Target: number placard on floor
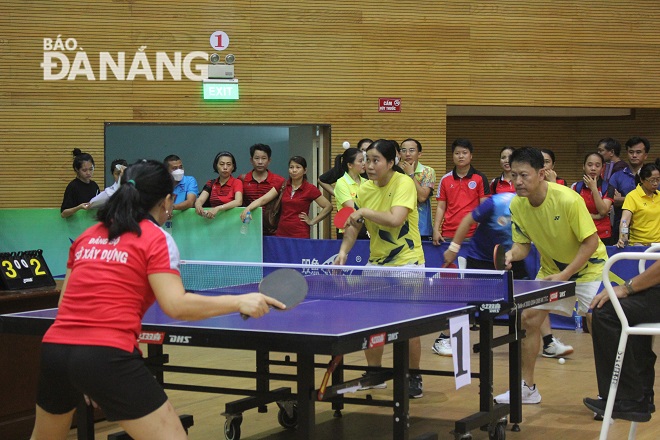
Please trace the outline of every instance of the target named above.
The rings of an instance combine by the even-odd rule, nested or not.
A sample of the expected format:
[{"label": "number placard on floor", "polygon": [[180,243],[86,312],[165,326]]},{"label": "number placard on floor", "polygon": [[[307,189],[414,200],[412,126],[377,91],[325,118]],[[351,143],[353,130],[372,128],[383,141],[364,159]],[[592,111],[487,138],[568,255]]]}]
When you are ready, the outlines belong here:
[{"label": "number placard on floor", "polygon": [[5,290],[17,290],[28,289],[51,286],[55,286],[55,282],[44,258],[42,249],[5,253],[0,253],[0,289]]},{"label": "number placard on floor", "polygon": [[456,389],[460,388],[471,383],[470,347],[471,347],[470,339],[469,320],[469,315],[463,315],[449,319],[450,324],[451,342],[454,368]]}]

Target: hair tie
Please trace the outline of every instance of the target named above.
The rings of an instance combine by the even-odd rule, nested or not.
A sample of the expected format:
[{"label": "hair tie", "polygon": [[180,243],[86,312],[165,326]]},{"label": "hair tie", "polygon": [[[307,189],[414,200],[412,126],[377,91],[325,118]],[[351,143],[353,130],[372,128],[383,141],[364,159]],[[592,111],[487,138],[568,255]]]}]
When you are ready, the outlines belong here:
[{"label": "hair tie", "polygon": [[136,182],[132,179],[130,179],[126,182],[132,185],[136,188]]}]

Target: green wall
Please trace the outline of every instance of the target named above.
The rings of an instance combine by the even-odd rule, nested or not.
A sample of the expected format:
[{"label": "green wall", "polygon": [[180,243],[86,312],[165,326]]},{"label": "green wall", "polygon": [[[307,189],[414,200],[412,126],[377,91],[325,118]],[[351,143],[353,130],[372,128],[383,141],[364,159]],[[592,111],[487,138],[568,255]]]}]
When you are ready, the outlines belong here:
[{"label": "green wall", "polygon": [[[263,254],[261,226],[261,208],[253,212],[253,219],[246,234],[239,233],[242,225],[239,215],[244,208],[235,208],[217,215],[213,221],[197,216],[193,208],[183,211],[175,211],[170,231],[176,242],[183,260],[235,261],[240,262],[261,262]],[[95,222],[96,211],[79,211],[74,215],[66,219],[61,218],[59,209],[1,209],[0,214],[0,252],[8,252],[40,249],[44,250],[44,257],[53,276],[63,276],[66,270],[66,263],[70,246],[76,237]]]}]

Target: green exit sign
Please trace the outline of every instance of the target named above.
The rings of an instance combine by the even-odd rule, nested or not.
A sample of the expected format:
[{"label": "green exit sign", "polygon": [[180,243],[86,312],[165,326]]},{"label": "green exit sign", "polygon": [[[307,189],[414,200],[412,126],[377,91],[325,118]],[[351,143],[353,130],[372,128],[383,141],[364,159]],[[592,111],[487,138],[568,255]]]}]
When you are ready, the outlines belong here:
[{"label": "green exit sign", "polygon": [[203,100],[239,100],[239,88],[238,83],[221,83],[205,82],[203,85]]}]

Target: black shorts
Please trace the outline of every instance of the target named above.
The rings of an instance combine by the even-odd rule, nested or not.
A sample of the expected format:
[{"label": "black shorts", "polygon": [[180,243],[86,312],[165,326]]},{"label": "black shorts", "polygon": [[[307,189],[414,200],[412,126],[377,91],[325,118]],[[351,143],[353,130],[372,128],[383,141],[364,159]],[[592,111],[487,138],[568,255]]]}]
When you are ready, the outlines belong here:
[{"label": "black shorts", "polygon": [[38,387],[37,404],[46,411],[52,414],[63,414],[75,409],[84,393],[97,403],[109,421],[131,420],[146,416],[160,407],[168,400],[162,387],[149,371],[137,349],[130,353],[116,348],[97,346],[83,346],[43,343],[41,350],[41,368]]}]

